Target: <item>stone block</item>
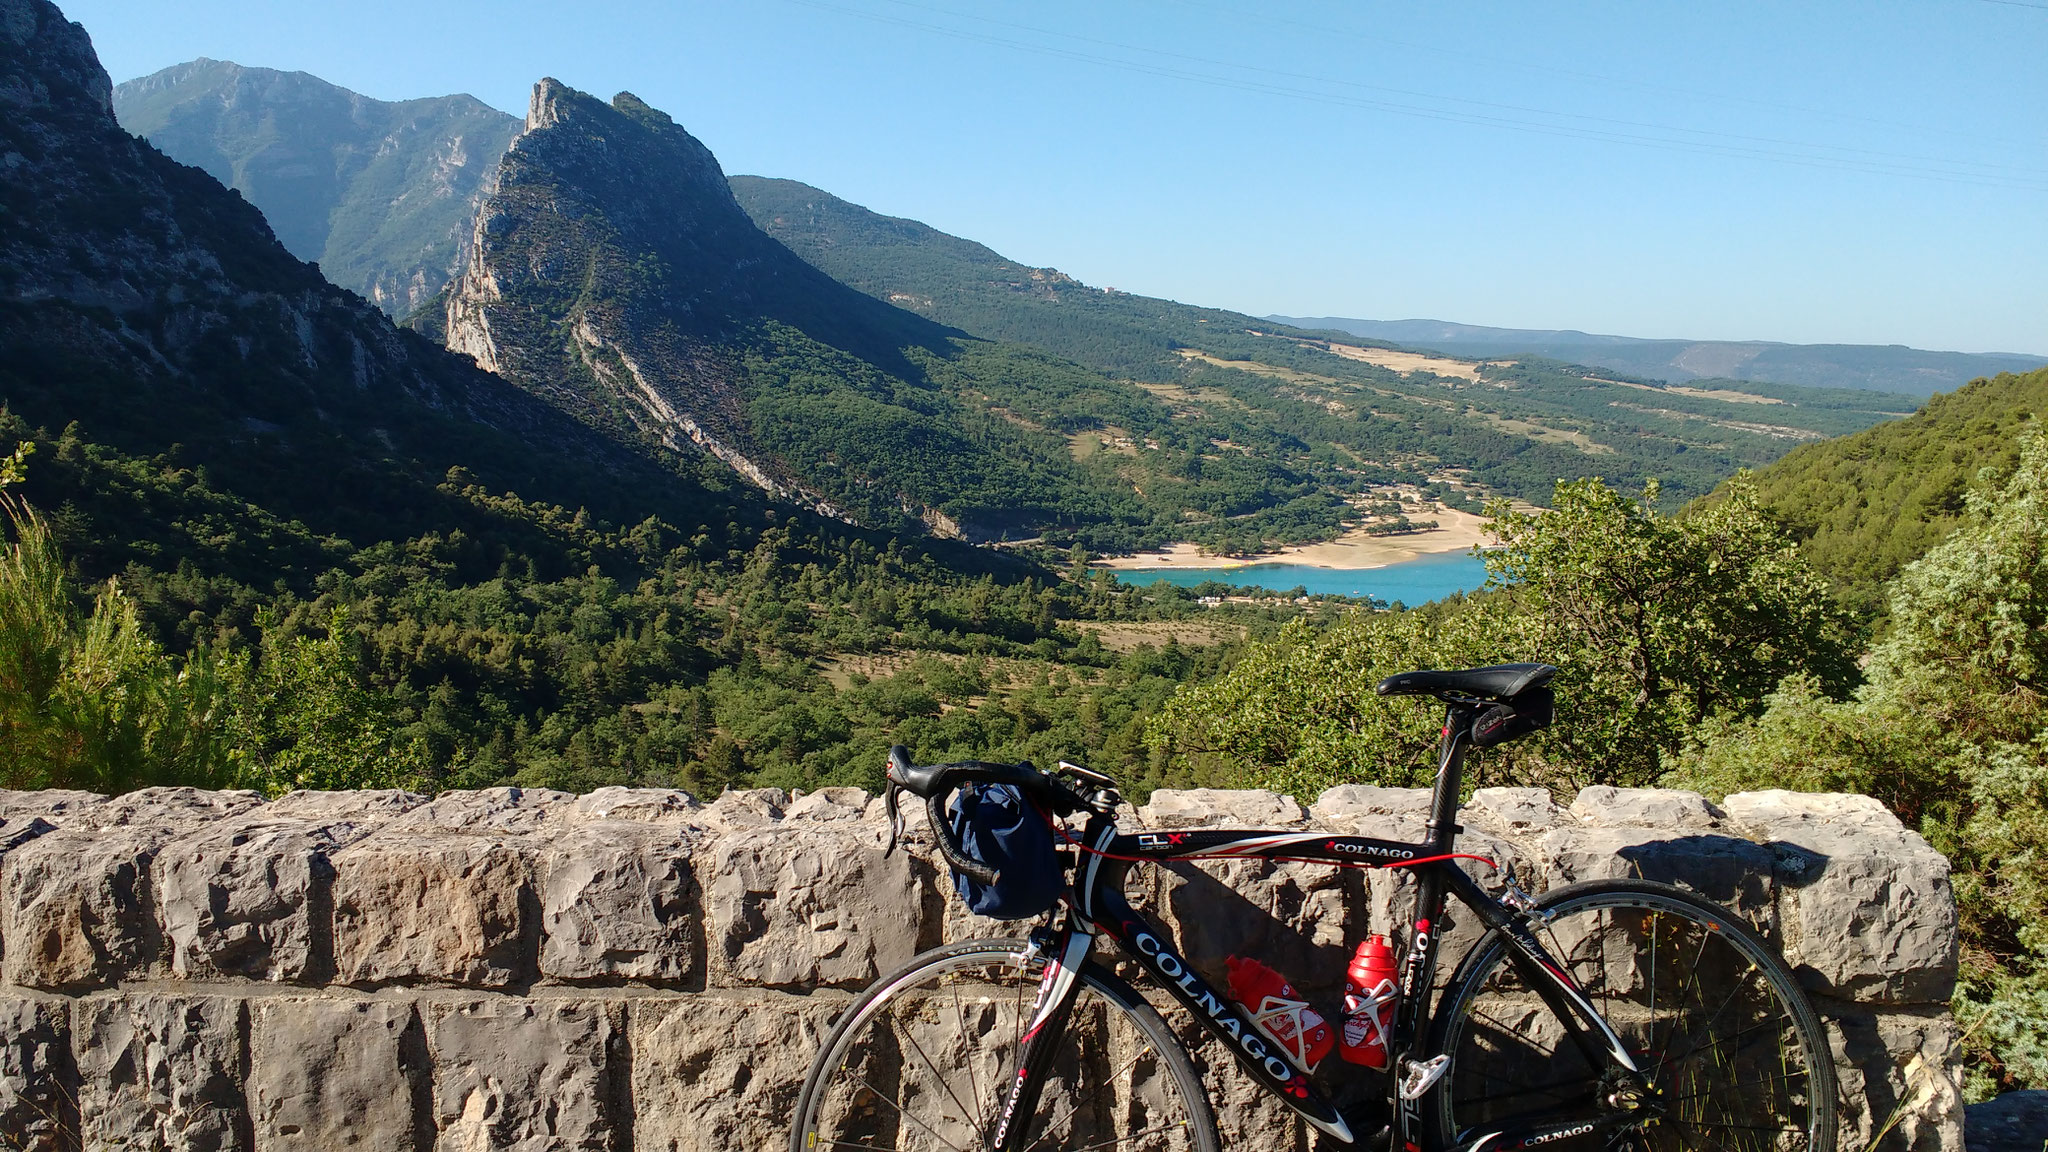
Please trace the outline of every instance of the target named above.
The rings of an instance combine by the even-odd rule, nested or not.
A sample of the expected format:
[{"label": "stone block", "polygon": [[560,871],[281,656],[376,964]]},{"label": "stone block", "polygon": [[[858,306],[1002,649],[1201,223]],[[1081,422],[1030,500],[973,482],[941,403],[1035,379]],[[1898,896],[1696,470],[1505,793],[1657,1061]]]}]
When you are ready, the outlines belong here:
[{"label": "stone block", "polygon": [[244,1152],[251,1147],[242,1076],[244,1002],[236,997],[161,994],[136,990],[84,998],[75,1004],[73,1027],[80,1086],[79,1104],[84,1148],[145,1148],[156,1152]]},{"label": "stone block", "polygon": [[167,843],[197,826],[232,817],[259,804],[254,792],[205,792],[188,788],[149,788],[81,808],[64,826],[10,850],[0,862],[0,939],[8,944],[0,957],[0,972],[10,984],[45,989],[83,989],[151,970],[161,957],[151,875],[154,857]]},{"label": "stone block", "polygon": [[871,798],[865,790],[852,787],[827,787],[814,792],[796,793],[783,813],[783,819],[790,821],[858,821],[865,817]]},{"label": "stone block", "polygon": [[73,790],[50,789],[24,791],[0,790],[0,820],[42,818],[54,826],[61,826],[70,820],[104,804],[107,797],[97,793]]},{"label": "stone block", "polygon": [[530,980],[537,976],[538,912],[533,892],[533,846],[476,836],[399,834],[387,829],[337,853],[333,859],[333,943],[335,978],[340,983],[366,985],[418,980],[492,987]]},{"label": "stone block", "polygon": [[714,827],[733,828],[756,827],[782,820],[785,807],[791,802],[788,793],[775,787],[743,790],[727,790],[704,809],[707,819]]},{"label": "stone block", "polygon": [[1154,792],[1146,805],[1138,810],[1139,821],[1148,827],[1163,828],[1200,827],[1288,828],[1302,824],[1307,815],[1295,798],[1261,790],[1161,789]]},{"label": "stone block", "polygon": [[332,997],[288,997],[254,1002],[251,1007],[250,1054],[247,1094],[256,1152],[323,1152],[348,1149],[414,1152],[421,1139],[429,1088],[425,1038],[411,1001]]},{"label": "stone block", "polygon": [[469,1003],[435,1003],[426,1007],[426,1027],[434,1064],[433,1107],[437,1152],[610,1152],[613,1128],[609,1059],[614,1026],[604,1003],[584,1000],[496,998]]},{"label": "stone block", "polygon": [[1529,788],[1489,787],[1476,790],[1460,810],[1459,822],[1505,836],[1537,837],[1547,830],[1571,824],[1570,815],[1558,807],[1547,789]]},{"label": "stone block", "polygon": [[[1866,1005],[1821,1000],[1815,1004],[1822,1014],[1836,1063],[1842,1106],[1840,1147],[1875,1152],[1950,1152],[1963,1146],[1964,1113],[1957,1029],[1944,1009],[1873,1010]],[[1873,1144],[1879,1131],[1888,1129],[1882,1140]]]},{"label": "stone block", "polygon": [[2048,1089],[2013,1090],[1987,1101],[1967,1106],[1965,1128],[1968,1152],[2038,1152],[2048,1145]]},{"label": "stone block", "polygon": [[812,986],[859,987],[938,940],[939,924],[926,922],[926,901],[934,880],[932,867],[907,850],[883,856],[884,830],[877,825],[818,823],[799,832],[783,823],[720,833],[697,858],[705,905],[710,981],[717,986]]},{"label": "stone block", "polygon": [[383,829],[394,835],[455,833],[476,836],[532,838],[558,833],[574,818],[578,797],[570,793],[544,789],[509,787],[449,791],[396,817]]},{"label": "stone block", "polygon": [[833,996],[711,993],[683,998],[633,1001],[627,1012],[634,1108],[633,1152],[725,1152],[732,1149],[778,1149],[786,1146],[798,1095],[835,1012],[847,1001]]},{"label": "stone block", "polygon": [[1366,816],[1408,816],[1427,821],[1431,791],[1423,788],[1392,788],[1350,784],[1335,786],[1325,791],[1312,806],[1311,813],[1320,821],[1348,820]]},{"label": "stone block", "polygon": [[273,800],[254,815],[262,820],[296,820],[323,827],[339,842],[353,841],[393,819],[428,803],[429,797],[396,789],[353,791],[296,790]]},{"label": "stone block", "polygon": [[1958,953],[1957,919],[1947,860],[1872,798],[1852,795],[1795,793],[1778,790],[1730,795],[1721,805],[1735,825],[1775,853],[1786,957],[1812,990],[1835,997],[1887,1003],[1946,1003],[1953,991]]},{"label": "stone block", "polygon": [[153,881],[172,973],[188,977],[238,976],[271,981],[301,981],[323,973],[328,966],[327,939],[328,886],[332,871],[326,855],[331,843],[317,829],[295,820],[227,824],[168,844],[155,858]]},{"label": "stone block", "polygon": [[1673,789],[1623,788],[1602,785],[1583,788],[1570,807],[1570,813],[1582,823],[1596,827],[1616,827],[1715,830],[1722,826],[1724,813],[1698,793]]},{"label": "stone block", "polygon": [[60,999],[6,995],[0,997],[0,1147],[13,1152],[61,1152],[75,1146],[78,1127],[77,1078],[71,1055],[70,1015],[68,1003]]},{"label": "stone block", "polygon": [[1773,876],[1777,858],[1767,848],[1731,833],[1693,832],[1667,827],[1582,827],[1555,828],[1543,836],[1535,855],[1543,861],[1543,889],[1595,879],[1641,879],[1675,884],[1691,890],[1741,916],[1768,937],[1776,936]]},{"label": "stone block", "polygon": [[688,792],[676,789],[638,788],[607,786],[578,797],[573,807],[572,819],[580,823],[595,821],[623,821],[637,823],[702,823],[703,806]]},{"label": "stone block", "polygon": [[580,828],[549,843],[540,861],[541,973],[551,979],[566,981],[629,980],[667,984],[693,981],[701,977],[701,893],[691,865],[697,839],[688,831],[656,824],[607,821]]}]

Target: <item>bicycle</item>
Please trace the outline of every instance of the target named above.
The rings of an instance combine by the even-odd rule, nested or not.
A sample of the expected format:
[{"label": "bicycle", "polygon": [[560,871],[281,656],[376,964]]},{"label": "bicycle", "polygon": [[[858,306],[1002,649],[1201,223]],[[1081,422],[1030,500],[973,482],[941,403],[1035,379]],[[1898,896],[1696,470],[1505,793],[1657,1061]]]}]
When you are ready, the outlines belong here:
[{"label": "bicycle", "polygon": [[[976,781],[1014,785],[1053,821],[1077,815],[1084,826],[1060,853],[1066,890],[1026,937],[961,941],[929,951],[872,984],[835,1021],[799,1096],[791,1152],[862,1149],[1034,1152],[1042,1148],[1219,1149],[1217,1126],[1187,1041],[1220,1040],[1255,1083],[1305,1119],[1326,1146],[1485,1151],[1540,1147],[1834,1150],[1835,1074],[1819,1020],[1780,957],[1738,917],[1676,886],[1640,881],[1579,882],[1531,899],[1508,878],[1497,898],[1456,864],[1457,810],[1465,755],[1549,724],[1551,666],[1526,664],[1389,676],[1380,695],[1432,695],[1447,707],[1429,819],[1422,843],[1284,830],[1118,831],[1113,813],[1122,800],[1111,777],[1062,760],[1055,775],[1024,765],[971,762],[914,767],[900,747],[891,751],[888,795],[894,832],[899,791],[926,800],[940,852],[953,869],[988,884],[998,877],[962,852],[944,817],[953,790]],[[1372,1077],[1363,1103],[1343,1107],[1172,946],[1170,935],[1130,907],[1122,888],[1131,865],[1208,858],[1257,858],[1411,870],[1417,880],[1385,1070],[1338,1063],[1339,1075]],[[1447,895],[1468,908],[1486,928],[1428,1010],[1438,961],[1432,925],[1441,923]],[[1179,1036],[1153,1003],[1090,954],[1107,938],[1195,1023]]]}]

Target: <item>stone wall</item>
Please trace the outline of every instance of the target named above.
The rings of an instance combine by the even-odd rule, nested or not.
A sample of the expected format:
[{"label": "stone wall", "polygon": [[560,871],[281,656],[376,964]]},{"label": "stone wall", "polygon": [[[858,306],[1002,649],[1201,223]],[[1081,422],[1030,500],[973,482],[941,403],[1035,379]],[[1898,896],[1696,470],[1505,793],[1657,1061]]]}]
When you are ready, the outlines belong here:
[{"label": "stone wall", "polygon": [[[583,796],[547,791],[297,793],[266,803],[254,794],[157,788],[110,799],[76,792],[0,793],[0,1149],[386,1150],[753,1150],[780,1147],[800,1080],[834,1011],[877,974],[930,945],[999,928],[963,911],[923,842],[885,858],[881,803],[854,789],[734,792],[703,805],[680,791],[608,789]],[[1962,1144],[1948,999],[1956,973],[1955,917],[1945,861],[1871,800],[1753,792],[1714,807],[1691,793],[1595,789],[1562,810],[1540,791],[1482,789],[1464,811],[1467,848],[1512,864],[1531,890],[1597,876],[1679,880],[1743,912],[1782,945],[1821,1004],[1842,1071],[1849,1149],[1891,1120],[1885,1147],[1931,1149]],[[1369,929],[1386,930],[1395,875],[1238,860],[1136,877],[1133,896],[1172,926],[1193,958],[1213,963],[1227,947],[1263,955],[1312,994],[1332,998],[1349,950]],[[1311,827],[1419,839],[1426,798],[1420,791],[1334,788],[1309,809],[1267,792],[1160,792],[1134,817],[1144,825]],[[1307,1135],[1211,1046],[1204,1056],[1229,1147],[1306,1152]],[[1471,931],[1453,925],[1446,955],[1455,958]]]}]

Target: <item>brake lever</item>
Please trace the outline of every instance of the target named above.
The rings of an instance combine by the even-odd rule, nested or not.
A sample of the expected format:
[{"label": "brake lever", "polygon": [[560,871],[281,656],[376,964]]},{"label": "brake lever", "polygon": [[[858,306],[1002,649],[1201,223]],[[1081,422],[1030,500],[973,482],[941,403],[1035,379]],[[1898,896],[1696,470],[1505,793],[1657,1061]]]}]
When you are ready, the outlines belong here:
[{"label": "brake lever", "polygon": [[902,787],[891,779],[885,792],[885,805],[889,828],[888,840],[884,850],[885,858],[892,854],[905,827],[904,820],[900,811],[898,801],[898,793]]}]

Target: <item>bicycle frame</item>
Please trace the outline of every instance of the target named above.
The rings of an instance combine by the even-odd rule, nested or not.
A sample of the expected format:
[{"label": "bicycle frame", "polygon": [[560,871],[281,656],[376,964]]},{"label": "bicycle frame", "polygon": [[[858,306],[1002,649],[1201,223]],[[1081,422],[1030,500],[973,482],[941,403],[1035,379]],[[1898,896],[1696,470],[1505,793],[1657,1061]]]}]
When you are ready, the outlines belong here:
[{"label": "bicycle frame", "polygon": [[[1048,922],[1047,962],[1020,1052],[1019,1069],[998,1120],[996,1147],[1014,1152],[1010,1120],[1035,1111],[1039,1084],[1060,1043],[1080,970],[1100,936],[1113,940],[1237,1057],[1253,1079],[1332,1139],[1355,1146],[1373,1134],[1353,1132],[1349,1119],[1277,1048],[1228,995],[1211,987],[1171,945],[1170,935],[1131,908],[1122,893],[1132,863],[1215,858],[1301,861],[1414,870],[1419,882],[1389,1052],[1389,1070],[1360,1072],[1406,1082],[1391,1084],[1393,1148],[1418,1152],[1427,1140],[1422,1104],[1445,1071],[1448,1055],[1427,1053],[1428,1000],[1437,967],[1437,933],[1447,898],[1454,896],[1488,928],[1503,932],[1511,960],[1596,1068],[1610,1069],[1627,1085],[1642,1086],[1641,1070],[1619,1037],[1525,926],[1523,913],[1497,900],[1449,859],[1459,830],[1455,817],[1473,713],[1484,701],[1452,701],[1447,714],[1425,840],[1417,844],[1327,833],[1224,829],[1118,833],[1112,817],[1098,813],[1087,822],[1071,888]],[[1476,1141],[1471,1152],[1533,1145],[1628,1123],[1630,1110],[1588,1108],[1569,1114],[1538,1115]]]}]

